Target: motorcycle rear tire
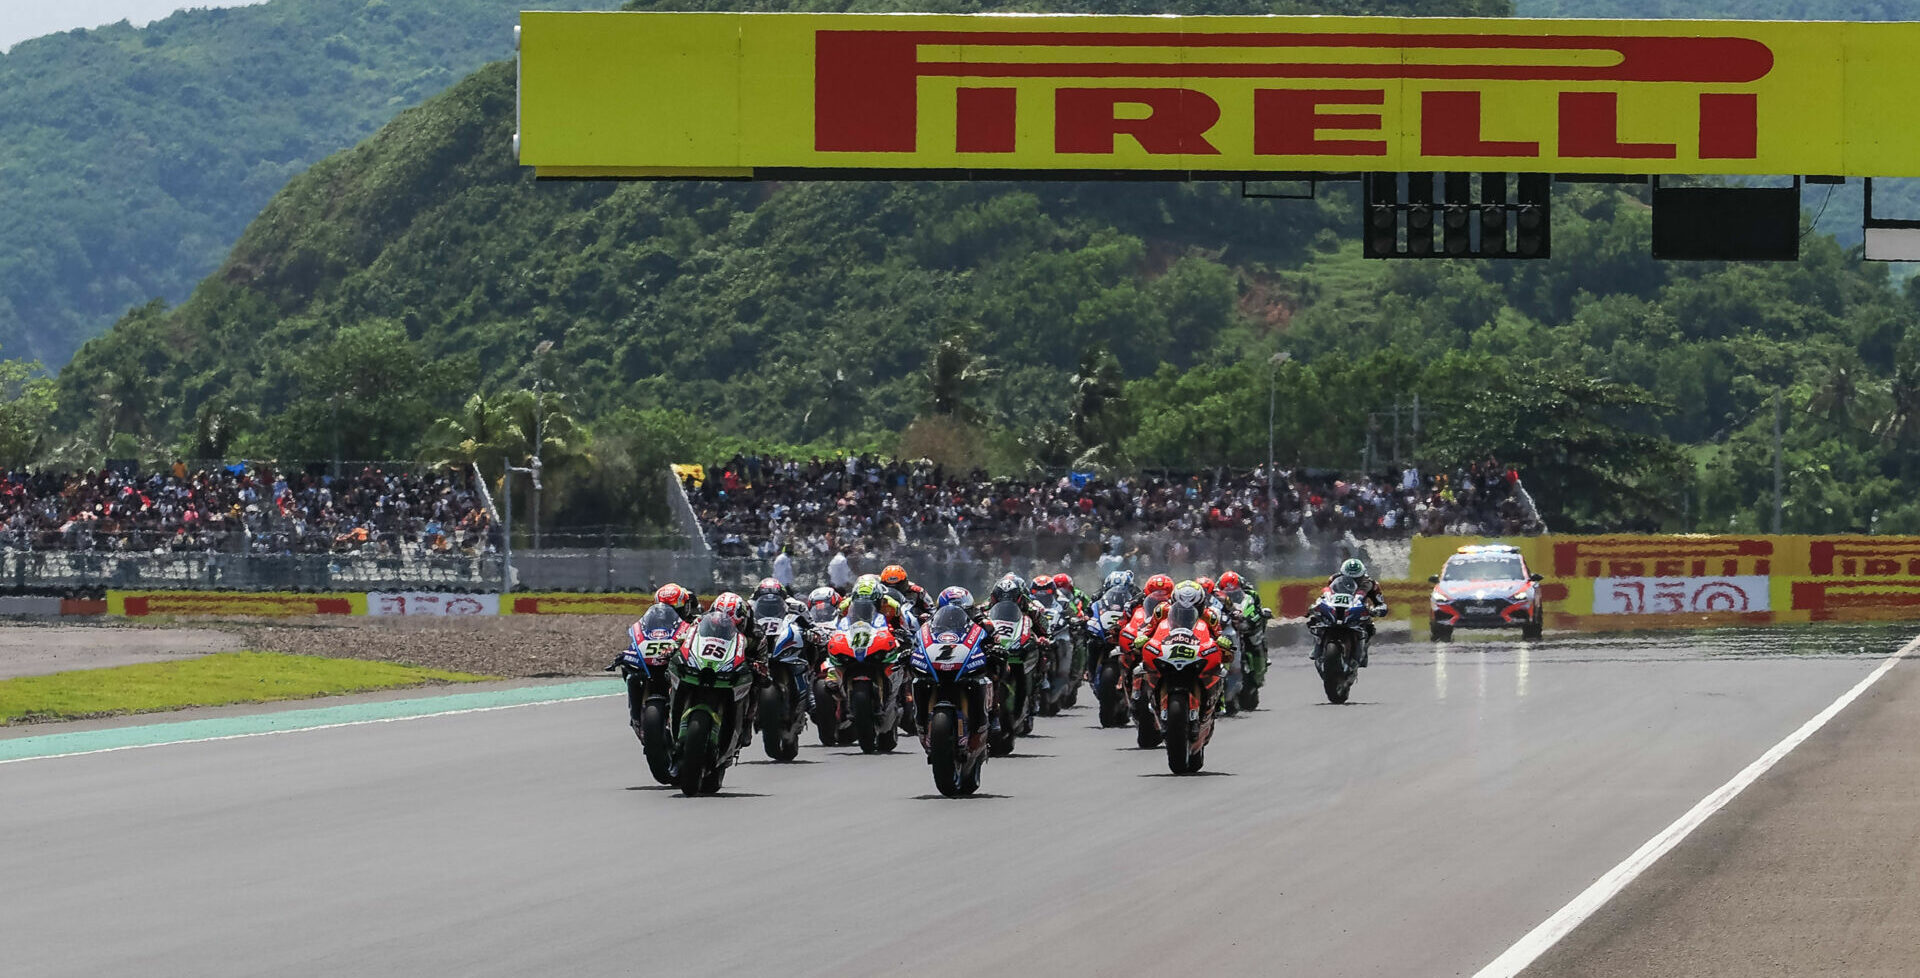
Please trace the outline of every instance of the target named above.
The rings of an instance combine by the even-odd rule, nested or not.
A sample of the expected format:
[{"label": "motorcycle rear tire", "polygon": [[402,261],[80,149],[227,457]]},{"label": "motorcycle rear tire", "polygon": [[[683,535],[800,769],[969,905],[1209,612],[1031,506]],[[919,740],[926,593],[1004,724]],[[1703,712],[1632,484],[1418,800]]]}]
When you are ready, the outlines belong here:
[{"label": "motorcycle rear tire", "polygon": [[641,716],[640,731],[644,754],[651,775],[662,785],[676,784],[673,751],[667,726],[665,708],[657,702],[643,707]]},{"label": "motorcycle rear tire", "polygon": [[1191,738],[1189,732],[1189,718],[1184,703],[1170,703],[1165,723],[1164,742],[1170,772],[1177,775],[1187,774],[1194,770]]},{"label": "motorcycle rear tire", "polygon": [[962,750],[958,740],[956,718],[950,708],[942,707],[936,709],[930,717],[928,725],[928,758],[936,788],[942,796],[954,797],[963,793],[960,767],[964,763]]},{"label": "motorcycle rear tire", "polygon": [[1133,711],[1137,729],[1136,743],[1142,749],[1154,749],[1162,745],[1163,734],[1150,707],[1143,706]]},{"label": "motorcycle rear tire", "polygon": [[854,734],[863,753],[874,753],[878,748],[878,706],[872,686],[863,683],[853,687],[849,694],[849,705]]},{"label": "motorcycle rear tire", "polygon": [[695,710],[688,717],[686,724],[686,735],[681,743],[681,755],[677,772],[677,783],[683,795],[694,796],[703,793],[708,775],[707,769],[709,756],[712,749],[712,716],[703,710]]},{"label": "motorcycle rear tire", "polygon": [[1239,698],[1239,708],[1244,711],[1250,712],[1258,709],[1259,699],[1259,686],[1249,686],[1242,689]]},{"label": "motorcycle rear tire", "polygon": [[1119,668],[1116,663],[1108,662],[1101,667],[1097,680],[1096,699],[1099,703],[1100,721],[1102,727],[1113,727],[1124,726],[1126,715],[1125,702],[1119,687]]},{"label": "motorcycle rear tire", "polygon": [[830,747],[839,745],[840,711],[835,708],[836,699],[829,696],[824,689],[816,693],[817,699],[816,713],[813,719],[821,745]]}]

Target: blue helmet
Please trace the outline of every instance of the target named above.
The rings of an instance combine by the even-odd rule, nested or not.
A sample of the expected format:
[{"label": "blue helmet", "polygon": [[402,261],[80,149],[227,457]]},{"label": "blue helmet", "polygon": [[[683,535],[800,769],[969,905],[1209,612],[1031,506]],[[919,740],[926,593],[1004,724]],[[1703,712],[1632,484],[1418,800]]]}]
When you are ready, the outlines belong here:
[{"label": "blue helmet", "polygon": [[1135,589],[1134,573],[1129,570],[1116,570],[1106,576],[1101,590],[1106,591],[1118,587],[1131,591]]},{"label": "blue helmet", "polygon": [[938,597],[937,608],[944,608],[954,604],[964,608],[973,608],[974,600],[973,596],[969,590],[960,586],[952,586],[942,590]]}]

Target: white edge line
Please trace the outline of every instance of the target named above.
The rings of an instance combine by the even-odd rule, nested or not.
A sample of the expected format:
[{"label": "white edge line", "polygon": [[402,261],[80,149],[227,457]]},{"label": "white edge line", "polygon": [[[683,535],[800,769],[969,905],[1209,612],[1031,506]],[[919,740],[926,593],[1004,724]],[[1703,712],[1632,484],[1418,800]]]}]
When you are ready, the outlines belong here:
[{"label": "white edge line", "polygon": [[88,750],[5,759],[0,759],[0,765],[107,753],[148,748],[213,742],[377,724],[489,712],[621,696],[622,692],[609,694],[591,694],[502,705],[453,710],[307,726],[298,726],[236,734],[126,745]]},{"label": "white edge line", "polygon": [[1620,892],[1624,888],[1872,686],[1897,663],[1920,647],[1920,637],[1915,637],[1891,655],[1861,681],[1642,846],[1475,974],[1474,978],[1514,978]]}]

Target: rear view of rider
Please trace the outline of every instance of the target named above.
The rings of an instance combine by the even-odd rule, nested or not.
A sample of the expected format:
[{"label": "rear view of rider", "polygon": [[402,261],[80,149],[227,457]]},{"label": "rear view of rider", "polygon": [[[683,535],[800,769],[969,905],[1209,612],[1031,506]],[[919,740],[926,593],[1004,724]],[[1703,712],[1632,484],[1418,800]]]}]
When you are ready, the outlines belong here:
[{"label": "rear view of rider", "polygon": [[[1341,566],[1340,571],[1329,578],[1326,587],[1332,587],[1342,579],[1351,580],[1354,585],[1354,593],[1359,595],[1369,610],[1370,619],[1365,626],[1365,640],[1361,646],[1358,665],[1364,668],[1368,662],[1371,640],[1376,629],[1371,618],[1385,617],[1388,610],[1384,596],[1375,580],[1368,576],[1363,562],[1357,558],[1348,558]],[[1317,641],[1311,658],[1318,660],[1323,656],[1324,640]]]}]

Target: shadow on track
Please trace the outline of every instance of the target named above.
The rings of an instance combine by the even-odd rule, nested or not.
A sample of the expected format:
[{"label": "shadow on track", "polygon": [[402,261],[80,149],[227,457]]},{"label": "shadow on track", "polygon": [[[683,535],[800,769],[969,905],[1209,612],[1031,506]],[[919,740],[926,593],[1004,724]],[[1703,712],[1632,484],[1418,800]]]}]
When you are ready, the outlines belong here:
[{"label": "shadow on track", "polygon": [[780,761],[769,759],[761,759],[737,762],[741,765],[809,765],[821,763],[815,760],[797,758],[792,760]]},{"label": "shadow on track", "polygon": [[725,799],[748,798],[762,798],[770,796],[760,793],[723,790],[719,792],[689,796],[679,796],[688,800],[694,801],[712,798]]},{"label": "shadow on track", "polygon": [[912,800],[923,800],[960,801],[986,799],[1004,799],[1011,796],[989,793],[977,793],[970,795],[949,797],[938,794],[925,794],[913,796]]},{"label": "shadow on track", "polygon": [[628,791],[678,791],[677,786],[673,785],[647,784],[649,785],[642,785],[630,786],[624,789]]},{"label": "shadow on track", "polygon": [[1138,774],[1137,777],[1150,778],[1187,778],[1198,777],[1237,776],[1236,772],[1230,772],[1215,770],[1203,770],[1187,774],[1175,774],[1171,772],[1154,772]]}]

